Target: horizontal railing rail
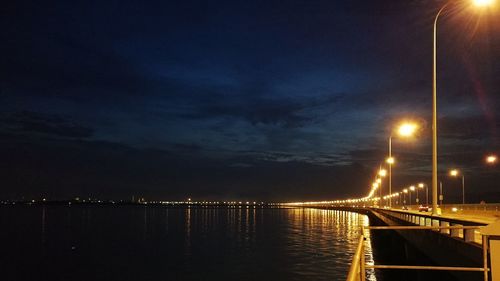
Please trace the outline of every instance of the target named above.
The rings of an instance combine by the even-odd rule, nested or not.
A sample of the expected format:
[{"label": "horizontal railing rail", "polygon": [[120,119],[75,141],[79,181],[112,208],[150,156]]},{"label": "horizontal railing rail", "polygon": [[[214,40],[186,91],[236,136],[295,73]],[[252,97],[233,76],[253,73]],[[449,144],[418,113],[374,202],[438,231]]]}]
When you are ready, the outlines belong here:
[{"label": "horizontal railing rail", "polygon": [[487,225],[483,223],[475,221],[466,220],[458,218],[442,216],[436,216],[431,214],[414,212],[402,210],[388,209],[378,209],[376,213],[383,215],[393,220],[396,219],[404,223],[412,224],[418,227],[436,227],[432,230],[438,231],[442,234],[453,238],[462,240],[468,243],[472,243],[480,245],[482,242],[482,238],[478,227]]},{"label": "horizontal railing rail", "polygon": [[452,271],[477,271],[481,272],[485,270],[482,268],[464,267],[460,267],[438,266],[421,266],[399,265],[370,265],[368,264],[364,266],[367,269],[400,269],[421,270],[431,270]]},{"label": "horizontal railing rail", "polygon": [[365,280],[365,270],[364,247],[364,239],[365,241],[364,235],[360,235],[360,236],[356,250],[348,274],[347,281],[358,281]]},{"label": "horizontal railing rail", "polygon": [[482,267],[437,266],[403,265],[392,265],[366,264],[364,257],[364,243],[365,241],[364,230],[436,230],[440,231],[445,230],[467,229],[472,230],[480,229],[482,226],[465,226],[462,225],[458,226],[374,226],[362,227],[358,245],[348,272],[347,281],[357,281],[361,280],[364,281],[366,277],[366,269],[382,269],[405,270],[429,270],[454,271],[483,272],[483,277],[484,281],[489,281],[488,254],[488,237],[482,234],[483,263]]}]

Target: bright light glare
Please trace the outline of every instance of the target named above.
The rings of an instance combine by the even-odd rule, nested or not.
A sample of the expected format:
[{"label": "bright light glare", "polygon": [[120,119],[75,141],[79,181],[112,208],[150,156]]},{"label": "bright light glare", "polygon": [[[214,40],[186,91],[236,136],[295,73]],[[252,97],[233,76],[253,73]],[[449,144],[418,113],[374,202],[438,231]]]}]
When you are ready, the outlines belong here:
[{"label": "bright light glare", "polygon": [[473,1],[475,6],[481,7],[490,6],[494,3],[494,0],[475,0]]},{"label": "bright light glare", "polygon": [[412,191],[416,190],[415,189],[415,186],[411,186],[408,188]]},{"label": "bright light glare", "polygon": [[451,176],[455,176],[453,177],[458,176],[459,172],[458,170],[454,169],[452,171],[451,169],[449,173],[450,175]]},{"label": "bright light glare", "polygon": [[420,188],[424,188],[425,184],[424,186],[424,183],[419,183],[418,186]]},{"label": "bright light glare", "polygon": [[384,177],[387,175],[387,171],[385,169],[381,169],[379,172],[379,176]]},{"label": "bright light glare", "polygon": [[400,136],[408,137],[412,136],[415,133],[417,129],[417,125],[413,123],[405,123],[399,126],[398,133]]},{"label": "bright light glare", "polygon": [[386,159],[386,162],[391,165],[395,163],[395,161],[394,157],[390,157]]},{"label": "bright light glare", "polygon": [[494,164],[496,163],[498,159],[497,156],[494,155],[490,155],[486,157],[486,162],[489,164]]}]

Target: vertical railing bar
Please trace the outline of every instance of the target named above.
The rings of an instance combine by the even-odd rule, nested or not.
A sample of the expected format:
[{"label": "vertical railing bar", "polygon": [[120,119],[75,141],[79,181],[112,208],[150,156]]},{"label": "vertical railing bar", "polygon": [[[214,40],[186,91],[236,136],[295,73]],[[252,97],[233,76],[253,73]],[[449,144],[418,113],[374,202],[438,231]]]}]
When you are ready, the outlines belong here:
[{"label": "vertical railing bar", "polygon": [[361,281],[365,281],[365,262],[364,239],[364,225],[362,225],[361,228],[361,236],[363,237],[362,241],[363,240],[361,248],[360,261],[360,279]]},{"label": "vertical railing bar", "polygon": [[[375,268],[374,265],[366,265],[365,248],[365,242],[366,238],[364,234],[365,230],[365,226],[361,224],[360,231],[360,236],[357,249],[350,268],[347,280],[361,280],[366,281],[366,268]],[[379,227],[368,226],[367,229],[381,230],[382,229],[434,229],[438,230],[447,229],[452,230],[461,228],[464,233],[463,237],[465,240],[465,230],[470,230],[480,228],[479,226],[474,226],[452,225],[442,226],[439,220],[430,219],[431,227],[424,227],[416,226],[418,227],[399,226]],[[475,268],[475,270],[483,271],[484,275],[483,274],[484,281],[489,281],[488,254],[488,235],[482,235],[483,264],[483,268]],[[456,268],[445,269],[441,266],[439,270],[469,270],[474,268]],[[378,265],[379,268],[396,268],[397,266],[383,266]],[[438,221],[438,226],[435,226],[435,221]],[[421,269],[419,268],[413,267],[412,269]],[[423,219],[426,225],[426,218]],[[420,225],[420,216],[418,220]],[[451,230],[449,235],[452,235]]]},{"label": "vertical railing bar", "polygon": [[484,281],[488,281],[489,280],[488,269],[488,239],[487,235],[482,235],[483,257],[483,261],[484,277]]},{"label": "vertical railing bar", "polygon": [[365,242],[364,233],[363,235],[363,244],[362,246],[360,259],[361,259],[360,263],[361,271],[361,280],[364,281],[366,280],[366,275],[365,262],[366,264],[365,257],[365,249],[364,240]]}]

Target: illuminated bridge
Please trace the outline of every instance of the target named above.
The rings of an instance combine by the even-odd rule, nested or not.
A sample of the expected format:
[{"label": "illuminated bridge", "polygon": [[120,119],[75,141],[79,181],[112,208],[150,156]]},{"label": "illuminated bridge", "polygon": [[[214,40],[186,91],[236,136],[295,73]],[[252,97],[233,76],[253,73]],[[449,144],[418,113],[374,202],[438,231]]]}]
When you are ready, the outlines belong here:
[{"label": "illuminated bridge", "polygon": [[[459,280],[489,280],[500,281],[500,204],[452,204],[442,207],[441,215],[433,215],[429,209],[417,205],[394,208],[381,207],[368,200],[359,200],[350,200],[314,202],[301,202],[282,204],[293,207],[333,209],[366,214],[370,219],[370,226],[360,229],[358,249],[354,256],[347,280],[366,280],[366,270],[446,270]],[[364,259],[364,248],[366,243],[371,243],[365,239],[368,231],[393,231],[432,260],[437,265],[403,265],[366,263]]]}]

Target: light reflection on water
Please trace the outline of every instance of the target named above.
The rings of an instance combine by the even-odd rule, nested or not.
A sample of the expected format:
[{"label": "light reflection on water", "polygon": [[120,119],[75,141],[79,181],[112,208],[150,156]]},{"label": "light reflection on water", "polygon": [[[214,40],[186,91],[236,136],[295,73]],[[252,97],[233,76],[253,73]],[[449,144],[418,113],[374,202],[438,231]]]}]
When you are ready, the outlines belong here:
[{"label": "light reflection on water", "polygon": [[[355,252],[360,233],[360,229],[362,225],[368,226],[368,217],[360,214],[342,211],[332,210],[310,209],[294,209],[289,211],[290,230],[287,236],[289,240],[289,255],[301,262],[292,264],[292,269],[298,274],[304,276],[313,276],[317,274],[318,269],[335,280],[342,280],[346,274]],[[366,261],[373,263],[373,258],[371,245],[368,238],[365,242],[365,251]],[[367,280],[376,280],[375,275],[373,271],[369,271],[367,274]]]},{"label": "light reflection on water", "polygon": [[[357,245],[361,225],[368,225],[368,216],[343,211],[310,209],[261,209],[241,207],[232,209],[202,208],[172,209],[153,207],[124,206],[120,207],[73,207],[20,207],[0,209],[0,229],[4,229],[0,243],[2,250],[0,261],[7,270],[5,280],[153,280],[161,279],[178,280],[293,280],[299,281],[344,280]],[[371,245],[368,238],[365,245],[366,262],[373,263]],[[368,272],[368,280],[375,280],[374,272]],[[36,279],[29,272],[39,272]]]}]

